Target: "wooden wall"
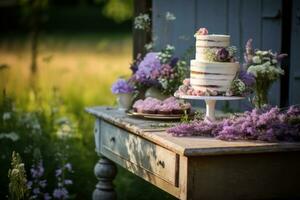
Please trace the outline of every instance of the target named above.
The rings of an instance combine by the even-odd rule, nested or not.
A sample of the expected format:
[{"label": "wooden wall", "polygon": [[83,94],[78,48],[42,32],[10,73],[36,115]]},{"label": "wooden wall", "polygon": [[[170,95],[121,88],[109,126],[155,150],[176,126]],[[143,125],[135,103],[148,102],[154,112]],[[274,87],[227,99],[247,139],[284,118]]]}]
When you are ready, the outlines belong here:
[{"label": "wooden wall", "polygon": [[300,1],[298,0],[293,0],[292,11],[292,23],[291,42],[290,51],[291,49],[290,56],[290,74],[289,78],[290,82],[289,87],[290,104],[299,104],[300,102]]},{"label": "wooden wall", "polygon": [[[194,49],[195,40],[193,36],[196,30],[200,27],[207,27],[210,33],[223,34],[227,34],[231,35],[231,44],[238,48],[241,63],[243,59],[242,53],[246,42],[249,38],[254,38],[254,47],[266,50],[271,49],[280,53],[282,44],[282,1],[280,0],[196,0],[153,0],[152,4],[153,32],[153,37],[156,42],[156,49],[162,49],[167,43],[176,46],[176,55],[183,55],[189,48]],[[292,39],[294,43],[292,43],[291,68],[296,64],[300,65],[299,47],[300,42],[299,33],[300,29],[298,24],[297,30],[293,30]],[[300,80],[300,66],[296,69],[291,69],[292,73],[296,73],[290,82],[290,103],[300,103],[300,95],[295,92],[293,87],[300,86],[294,83]],[[269,99],[272,105],[280,105],[280,82],[278,81],[273,86],[269,94]],[[165,21],[165,15],[167,11],[173,13],[176,17],[176,21]],[[234,104],[233,107],[244,107],[249,105],[245,99],[244,101]],[[292,3],[298,4],[298,8],[293,5],[293,9],[298,9],[298,15],[300,16],[299,11],[299,1],[295,0]]]}]

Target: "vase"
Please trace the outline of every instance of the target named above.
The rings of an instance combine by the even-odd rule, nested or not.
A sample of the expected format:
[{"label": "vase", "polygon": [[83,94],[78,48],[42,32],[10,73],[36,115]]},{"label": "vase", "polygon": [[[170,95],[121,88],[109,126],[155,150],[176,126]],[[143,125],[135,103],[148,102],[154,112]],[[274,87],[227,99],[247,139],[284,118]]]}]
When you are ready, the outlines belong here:
[{"label": "vase", "polygon": [[264,105],[268,105],[268,92],[272,84],[272,82],[264,80],[256,80],[256,82],[254,90],[255,93],[253,99],[253,103],[255,107],[259,109],[263,107]]},{"label": "vase", "polygon": [[169,97],[170,97],[170,95],[166,95],[164,94],[158,89],[154,87],[151,87],[145,91],[145,98],[150,97],[155,98],[161,100],[163,100]]},{"label": "vase", "polygon": [[132,101],[133,93],[120,93],[122,94],[117,94],[117,98],[118,106],[119,110],[123,110],[124,111],[130,109],[131,105],[132,105]]}]

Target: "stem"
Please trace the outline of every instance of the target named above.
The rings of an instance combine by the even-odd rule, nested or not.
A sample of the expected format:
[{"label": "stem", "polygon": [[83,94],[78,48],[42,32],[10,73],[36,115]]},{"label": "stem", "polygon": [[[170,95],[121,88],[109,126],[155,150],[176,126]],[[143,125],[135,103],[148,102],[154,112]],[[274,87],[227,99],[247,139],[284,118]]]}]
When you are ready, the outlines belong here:
[{"label": "stem", "polygon": [[38,49],[38,43],[39,31],[37,26],[39,25],[35,25],[35,26],[32,31],[31,34],[31,74],[35,74],[37,71],[37,65]]}]

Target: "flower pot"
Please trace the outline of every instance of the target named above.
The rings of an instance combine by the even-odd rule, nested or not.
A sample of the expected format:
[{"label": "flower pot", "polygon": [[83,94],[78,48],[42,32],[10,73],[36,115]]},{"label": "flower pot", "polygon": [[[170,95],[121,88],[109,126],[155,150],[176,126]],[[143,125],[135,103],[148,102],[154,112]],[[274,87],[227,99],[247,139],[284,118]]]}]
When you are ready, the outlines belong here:
[{"label": "flower pot", "polygon": [[117,94],[117,98],[118,106],[119,110],[126,110],[130,109],[132,102],[133,93],[120,93],[122,94]]},{"label": "flower pot", "polygon": [[166,95],[162,94],[162,92],[158,89],[154,87],[150,87],[150,88],[146,90],[145,94],[145,98],[150,97],[155,98],[161,100],[163,100],[169,97],[169,95]]}]

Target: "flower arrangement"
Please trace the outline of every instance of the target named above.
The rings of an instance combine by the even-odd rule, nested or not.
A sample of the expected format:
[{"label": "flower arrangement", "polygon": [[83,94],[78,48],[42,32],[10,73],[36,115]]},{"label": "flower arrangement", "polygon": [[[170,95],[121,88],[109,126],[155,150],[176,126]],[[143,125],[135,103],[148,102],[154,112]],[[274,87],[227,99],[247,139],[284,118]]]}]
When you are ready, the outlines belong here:
[{"label": "flower arrangement", "polygon": [[174,94],[174,96],[179,97],[183,95],[204,96],[246,96],[252,93],[253,91],[253,86],[255,82],[255,78],[252,74],[247,72],[247,71],[240,69],[240,70],[233,81],[232,80],[231,87],[225,92],[221,92],[207,89],[206,91],[197,90],[190,86],[190,79],[184,79],[182,83],[183,83]]},{"label": "flower arrangement", "polygon": [[220,121],[213,122],[207,121],[193,121],[189,123],[184,123],[168,129],[167,132],[175,136],[192,136],[201,135],[212,136],[222,140],[251,140],[274,141],[300,141],[300,107],[290,106],[287,111],[282,111],[277,107],[265,107],[261,109],[253,109],[252,111],[248,111],[238,116],[234,116],[231,118],[227,118]]},{"label": "flower arrangement", "polygon": [[268,96],[268,91],[272,84],[284,74],[284,70],[280,67],[280,63],[283,58],[287,56],[287,54],[280,54],[274,53],[270,51],[253,50],[252,43],[253,39],[249,39],[246,44],[246,50],[244,56],[245,63],[244,65],[248,73],[254,75],[256,82],[254,86],[255,94],[253,101],[256,107],[260,108],[264,105],[268,103],[267,94]]},{"label": "flower arrangement", "polygon": [[123,79],[119,79],[112,85],[111,90],[113,94],[125,94],[132,93],[134,90],[133,86],[131,86],[129,82],[127,80]]},{"label": "flower arrangement", "polygon": [[149,88],[154,87],[160,90],[162,94],[168,95],[172,95],[176,90],[186,76],[188,68],[187,67],[187,63],[183,60],[181,60],[173,55],[174,51],[174,47],[167,44],[167,47],[160,52],[148,52],[142,60],[139,56],[137,59],[131,66],[131,67],[133,73],[130,81],[134,86],[137,91],[143,91]]},{"label": "flower arrangement", "polygon": [[208,48],[204,49],[203,54],[206,60],[212,62],[236,62],[236,56],[237,48],[234,46],[229,46],[231,47],[223,48]]}]

